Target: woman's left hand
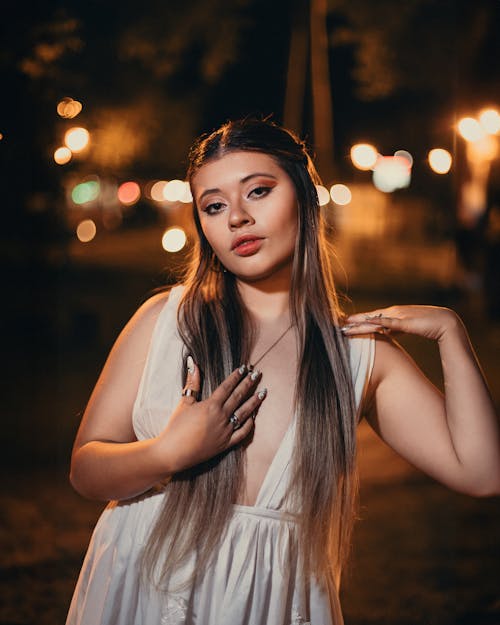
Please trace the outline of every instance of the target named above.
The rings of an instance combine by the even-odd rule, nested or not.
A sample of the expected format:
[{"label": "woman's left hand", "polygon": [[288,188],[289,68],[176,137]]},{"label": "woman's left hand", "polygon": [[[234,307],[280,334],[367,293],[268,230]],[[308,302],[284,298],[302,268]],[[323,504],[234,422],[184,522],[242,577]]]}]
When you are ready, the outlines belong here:
[{"label": "woman's left hand", "polygon": [[448,330],[458,328],[461,324],[460,319],[454,311],[442,307],[418,305],[398,305],[366,312],[353,314],[347,318],[347,323],[341,328],[343,333],[347,335],[367,334],[375,332],[383,334],[388,334],[401,332],[417,335],[434,340],[440,341]]}]

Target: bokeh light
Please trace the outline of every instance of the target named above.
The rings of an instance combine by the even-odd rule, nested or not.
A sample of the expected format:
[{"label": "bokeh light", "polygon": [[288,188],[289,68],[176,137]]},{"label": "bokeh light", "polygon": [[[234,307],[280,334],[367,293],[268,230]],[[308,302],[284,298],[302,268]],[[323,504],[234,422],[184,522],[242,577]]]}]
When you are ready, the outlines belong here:
[{"label": "bokeh light", "polygon": [[180,199],[181,203],[192,203],[193,201],[193,197],[191,191],[190,185],[188,182],[184,182],[184,192]]},{"label": "bokeh light", "polygon": [[498,154],[498,141],[493,135],[486,134],[480,139],[468,144],[468,153],[471,158],[481,160],[490,161],[496,158]]},{"label": "bokeh light", "polygon": [[186,235],[183,229],[178,227],[173,227],[166,230],[163,235],[162,240],[162,246],[164,250],[174,253],[179,251],[185,246],[187,239]]},{"label": "bokeh light", "polygon": [[64,165],[70,161],[72,157],[72,151],[67,147],[60,147],[55,150],[53,157],[56,163],[60,165]]},{"label": "bokeh light", "polygon": [[373,172],[373,182],[375,187],[381,191],[386,192],[392,192],[398,189],[408,187],[411,179],[411,169],[408,165],[408,161],[402,158],[393,156],[394,157],[379,157]]},{"label": "bokeh light", "polygon": [[445,174],[449,172],[451,168],[452,162],[452,157],[449,151],[441,148],[435,148],[430,150],[428,154],[428,159],[429,165],[434,172],[440,174]]},{"label": "bokeh light", "polygon": [[408,163],[408,166],[411,168],[413,165],[414,160],[412,154],[405,150],[399,150],[394,153],[395,158],[396,157],[405,159]]},{"label": "bokeh light", "polygon": [[93,220],[89,219],[85,219],[79,223],[76,229],[76,233],[77,237],[82,243],[86,243],[91,241],[95,237],[97,229],[95,224]]},{"label": "bokeh light", "polygon": [[74,127],[65,132],[64,143],[72,152],[77,153],[85,149],[89,143],[90,137],[89,132],[85,128],[81,127]]},{"label": "bokeh light", "polygon": [[157,202],[161,202],[165,200],[164,195],[164,189],[168,181],[160,180],[151,185],[150,192],[151,199]]},{"label": "bokeh light", "polygon": [[322,185],[315,185],[318,198],[319,206],[323,206],[327,205],[330,201],[330,195],[328,190]]},{"label": "bokeh light", "polygon": [[485,136],[485,131],[482,127],[477,120],[471,117],[463,117],[458,123],[458,131],[461,136],[467,141],[473,142],[479,140]]},{"label": "bokeh light", "polygon": [[338,205],[346,205],[350,203],[352,199],[352,194],[350,190],[346,185],[342,184],[334,184],[330,189],[330,196],[333,202]]},{"label": "bokeh light", "polygon": [[480,113],[479,118],[479,122],[481,126],[487,133],[492,135],[500,133],[500,116],[499,112],[493,109],[486,109]]},{"label": "bokeh light", "polygon": [[81,112],[82,108],[82,103],[69,97],[65,97],[58,103],[57,108],[57,112],[60,117],[67,119],[71,119],[77,116]]},{"label": "bokeh light", "polygon": [[98,181],[94,180],[90,180],[77,184],[73,189],[71,193],[71,198],[75,204],[80,205],[90,202],[94,201],[99,196],[100,190],[100,185]]},{"label": "bokeh light", "polygon": [[181,180],[175,179],[166,183],[163,190],[163,194],[164,200],[171,202],[176,202],[181,201],[185,194],[185,183]]},{"label": "bokeh light", "polygon": [[351,149],[350,154],[353,165],[360,170],[371,170],[375,166],[378,157],[378,153],[376,149],[373,145],[363,143],[354,145]]},{"label": "bokeh light", "polygon": [[141,195],[140,187],[138,183],[133,181],[128,181],[121,184],[118,189],[117,193],[118,199],[122,204],[129,206],[135,204],[139,199]]}]

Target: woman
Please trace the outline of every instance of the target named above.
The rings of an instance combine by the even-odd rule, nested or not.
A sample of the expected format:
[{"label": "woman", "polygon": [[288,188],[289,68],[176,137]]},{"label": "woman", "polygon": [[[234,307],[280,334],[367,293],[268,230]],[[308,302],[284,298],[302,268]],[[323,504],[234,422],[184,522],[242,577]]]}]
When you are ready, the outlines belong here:
[{"label": "woman", "polygon": [[[314,185],[319,180],[303,144],[291,133],[269,122],[248,120],[228,123],[193,146],[188,174],[199,241],[184,283],[150,299],[138,310],[116,342],[89,402],[73,449],[71,483],[84,496],[111,501],[96,526],[70,609],[67,624],[291,624],[336,625],[343,622],[337,594],[341,566],[348,550],[356,491],[355,464],[357,422],[363,413],[382,438],[406,459],[451,488],[477,496],[500,493],[499,427],[490,396],[461,321],[451,310],[424,306],[400,306],[344,318],[335,292],[324,228]],[[402,349],[385,335],[391,331],[417,334],[438,341],[445,376],[445,397],[429,382]]]}]

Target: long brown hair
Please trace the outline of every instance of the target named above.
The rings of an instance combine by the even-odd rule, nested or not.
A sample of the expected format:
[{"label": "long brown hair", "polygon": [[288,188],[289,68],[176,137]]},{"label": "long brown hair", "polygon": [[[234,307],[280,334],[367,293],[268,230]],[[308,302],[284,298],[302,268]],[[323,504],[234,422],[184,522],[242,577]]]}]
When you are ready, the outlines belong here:
[{"label": "long brown hair", "polygon": [[[189,180],[208,161],[235,150],[257,151],[272,156],[293,181],[298,202],[298,233],[294,255],[290,295],[291,314],[298,331],[300,355],[295,398],[297,428],[292,461],[293,473],[287,501],[291,511],[297,515],[299,531],[298,546],[305,574],[314,573],[318,581],[330,589],[337,578],[349,546],[356,490],[355,467],[356,440],[354,396],[349,364],[347,341],[339,330],[342,315],[334,283],[330,253],[315,185],[320,181],[305,146],[294,134],[267,120],[247,119],[227,123],[213,133],[198,140],[190,151]],[[166,488],[164,503],[145,551],[146,564],[149,571],[160,570],[160,581],[167,584],[172,574],[195,551],[198,570],[204,570],[225,530],[244,477],[244,449],[238,446],[204,463],[175,476]],[[202,374],[202,398],[206,398],[240,364],[249,360],[254,337],[232,273],[224,271],[203,233],[194,203],[194,218],[199,238],[184,281],[185,287],[178,315],[178,328],[188,353],[192,355]]]}]

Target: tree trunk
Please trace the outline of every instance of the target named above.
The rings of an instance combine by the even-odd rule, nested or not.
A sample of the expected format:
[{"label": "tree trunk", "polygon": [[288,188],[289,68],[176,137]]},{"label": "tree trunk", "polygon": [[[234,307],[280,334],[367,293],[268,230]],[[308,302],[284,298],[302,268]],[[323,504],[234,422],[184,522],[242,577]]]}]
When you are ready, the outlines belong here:
[{"label": "tree trunk", "polygon": [[314,145],[316,153],[316,163],[320,174],[326,182],[331,182],[334,172],[333,114],[329,65],[329,50],[326,21],[327,15],[327,0],[310,0],[310,30],[311,52],[311,79]]}]

